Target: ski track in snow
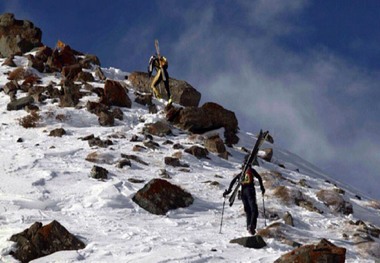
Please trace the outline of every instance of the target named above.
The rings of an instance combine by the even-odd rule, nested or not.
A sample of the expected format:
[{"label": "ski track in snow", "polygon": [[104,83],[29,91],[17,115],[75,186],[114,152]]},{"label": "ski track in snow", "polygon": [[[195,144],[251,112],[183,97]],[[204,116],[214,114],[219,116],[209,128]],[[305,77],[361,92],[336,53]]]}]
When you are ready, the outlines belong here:
[{"label": "ski track in snow", "polygon": [[[0,104],[4,110],[0,115],[0,161],[2,179],[0,185],[0,262],[18,262],[8,254],[14,245],[9,239],[11,235],[22,231],[37,221],[47,224],[55,219],[86,243],[86,248],[78,251],[62,251],[33,261],[34,263],[51,262],[252,262],[272,262],[293,248],[272,239],[266,239],[268,246],[259,250],[251,250],[228,242],[233,238],[246,236],[244,211],[239,200],[231,207],[226,203],[221,234],[219,233],[223,203],[222,193],[228,186],[234,175],[238,173],[245,153],[239,147],[251,148],[256,140],[251,133],[239,133],[240,141],[236,147],[227,149],[231,154],[228,161],[211,154],[209,159],[200,160],[183,152],[182,162],[190,164],[190,173],[180,172],[177,168],[165,166],[163,158],[176,152],[170,146],[161,144],[167,139],[186,146],[193,145],[186,133],[174,130],[176,135],[155,139],[160,145],[159,150],[132,151],[133,144],[129,141],[132,135],[139,134],[144,126],[141,119],[148,123],[164,118],[164,114],[149,114],[145,107],[133,103],[132,109],[123,109],[124,121],[116,121],[115,127],[99,127],[96,116],[83,109],[61,108],[50,103],[39,105],[44,120],[38,128],[24,129],[18,123],[18,119],[28,114],[24,111],[5,111],[10,98],[1,91]],[[336,244],[347,248],[346,262],[368,262],[354,248],[351,243],[342,239],[342,223],[355,218],[358,213],[361,219],[380,225],[379,212],[364,205],[367,200],[358,201],[350,191],[347,195],[354,206],[355,214],[350,216],[332,215],[322,203],[317,206],[327,212],[322,215],[294,206],[285,206],[268,193],[265,199],[266,210],[291,211],[296,225],[289,234],[304,243],[316,243],[322,238],[326,238]],[[160,169],[166,169],[172,178],[170,182],[179,185],[194,196],[194,204],[187,208],[170,211],[164,216],[151,215],[132,201],[133,195],[145,185],[128,182],[128,178],[138,178],[146,181],[159,176]],[[325,180],[328,176],[293,154],[265,143],[263,147],[274,147],[274,161],[285,164],[286,170],[275,164],[262,161],[259,171],[277,170],[285,177],[294,181],[305,179],[312,188],[303,191],[306,196],[315,199],[315,190],[327,187]],[[99,165],[110,171],[110,180],[100,181],[88,177],[94,164],[85,160],[86,156],[95,151],[105,154],[109,163]],[[109,138],[115,143],[106,149],[89,147],[88,142],[79,139],[90,134],[105,139],[112,135],[122,135],[126,138]],[[115,162],[121,158],[121,153],[137,155],[150,165],[146,166],[132,161],[132,167],[116,168]],[[109,78],[123,80],[126,73],[116,69],[102,69]],[[63,127],[68,134],[60,138],[47,136],[51,129]],[[257,195],[260,214],[257,227],[264,227],[261,196]],[[0,70],[0,86],[8,82],[4,73],[10,69],[3,66]],[[51,81],[60,82],[56,77],[39,74],[45,85]],[[26,66],[26,59],[16,56],[16,64]],[[53,117],[60,113],[67,117],[62,121],[58,121]],[[83,104],[88,100],[97,100],[93,95],[81,99]],[[219,186],[210,186],[209,181],[219,181]],[[157,102],[161,112],[163,108],[162,102]],[[134,96],[131,91],[129,95],[133,102]],[[274,222],[266,219],[267,225]],[[103,87],[98,82],[93,85]],[[23,141],[17,142],[20,137]]]}]

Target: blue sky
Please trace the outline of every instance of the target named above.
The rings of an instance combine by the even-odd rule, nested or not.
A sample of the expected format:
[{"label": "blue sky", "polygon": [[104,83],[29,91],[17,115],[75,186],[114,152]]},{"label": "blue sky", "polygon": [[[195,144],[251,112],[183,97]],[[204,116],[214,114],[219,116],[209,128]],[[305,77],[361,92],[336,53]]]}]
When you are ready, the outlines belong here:
[{"label": "blue sky", "polygon": [[81,52],[96,54],[100,59],[103,67],[116,67],[129,72],[146,70],[148,57],[154,52],[154,39],[160,39],[161,52],[169,58],[169,74],[174,78],[186,80],[202,93],[202,102],[214,101],[235,112],[238,118],[241,130],[255,132],[262,128],[270,130],[277,146],[290,150],[316,165],[338,180],[352,184],[365,193],[379,199],[380,139],[379,115],[380,111],[380,0],[336,0],[332,1],[290,0],[246,0],[234,1],[212,0],[175,1],[171,0],[149,1],[53,1],[7,0],[0,3],[0,11],[14,13],[17,19],[28,19],[43,30],[42,42],[49,46],[54,46],[58,38]]}]

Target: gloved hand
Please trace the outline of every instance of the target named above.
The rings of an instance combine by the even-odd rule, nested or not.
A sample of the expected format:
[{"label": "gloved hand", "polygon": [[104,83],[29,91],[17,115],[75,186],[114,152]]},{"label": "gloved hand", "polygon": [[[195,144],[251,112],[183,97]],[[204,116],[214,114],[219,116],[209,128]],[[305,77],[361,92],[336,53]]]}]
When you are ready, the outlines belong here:
[{"label": "gloved hand", "polygon": [[231,191],[225,190],[223,194],[224,199]]},{"label": "gloved hand", "polygon": [[266,194],[265,193],[265,188],[263,186],[261,189],[262,195]]}]

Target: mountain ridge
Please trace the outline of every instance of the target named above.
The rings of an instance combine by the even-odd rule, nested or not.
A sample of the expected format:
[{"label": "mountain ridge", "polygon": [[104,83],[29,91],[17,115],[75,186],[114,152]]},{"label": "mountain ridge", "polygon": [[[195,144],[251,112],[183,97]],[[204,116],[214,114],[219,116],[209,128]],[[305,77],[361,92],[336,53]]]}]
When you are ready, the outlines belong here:
[{"label": "mountain ridge", "polygon": [[[86,106],[89,101],[100,101],[96,88],[104,89],[105,82],[95,73],[99,68],[95,65],[83,70],[93,75],[94,81],[74,81],[82,95],[75,107],[59,107],[59,98],[48,97],[46,90],[41,94],[47,97],[14,111],[5,110],[9,102],[29,95],[28,91],[30,87],[5,94],[4,86],[9,82],[8,74],[14,67],[2,65],[0,69],[0,104],[4,111],[0,116],[2,165],[4,179],[0,183],[0,243],[1,261],[16,262],[8,253],[16,248],[9,238],[37,221],[45,223],[58,220],[86,244],[86,248],[76,251],[63,251],[35,260],[35,262],[199,262],[272,262],[282,255],[294,249],[291,244],[312,244],[325,237],[336,245],[347,249],[346,262],[373,262],[380,257],[379,226],[380,204],[337,185],[301,158],[266,142],[262,148],[273,148],[272,161],[259,160],[260,166],[255,168],[261,173],[267,189],[265,199],[257,198],[260,212],[258,226],[268,246],[260,250],[251,250],[242,246],[228,243],[234,238],[245,236],[244,215],[240,201],[230,208],[225,207],[222,234],[218,234],[222,215],[223,191],[228,185],[234,174],[238,173],[246,153],[243,149],[252,147],[256,137],[248,132],[238,131],[239,141],[231,147],[226,147],[228,158],[219,157],[217,153],[209,152],[206,158],[198,158],[184,151],[192,146],[204,147],[205,139],[215,136],[224,137],[224,127],[199,134],[193,134],[166,121],[165,101],[151,98],[157,109],[157,113],[151,113],[148,106],[135,103],[136,90],[126,77],[129,73],[113,68],[101,68],[106,78],[119,82],[129,90],[127,94],[132,102],[131,108],[121,107],[122,119],[115,118],[113,126],[101,126],[97,115],[90,112]],[[171,183],[178,185],[193,195],[194,203],[188,207],[171,210],[163,216],[152,215],[131,200],[136,192],[152,179],[164,177]],[[13,60],[16,66],[36,75],[39,79],[38,86],[51,86],[59,91],[63,91],[62,74],[58,72],[42,73],[29,66],[27,55],[36,56],[36,50],[24,55],[14,56]],[[162,136],[146,134],[146,125],[162,121],[169,125],[172,134]],[[97,180],[89,177],[93,165],[98,165],[108,170],[108,180]],[[39,115],[33,127],[23,128],[20,122],[34,111]],[[173,157],[189,167],[176,167],[168,165],[163,161],[165,157]],[[126,155],[138,157],[130,160],[130,164],[120,168],[119,164]],[[282,217],[287,213],[292,214],[294,227],[287,225]],[[88,137],[94,137],[105,144],[89,145]],[[48,136],[55,129],[64,129],[65,133],[60,136]],[[322,190],[328,190],[328,197],[318,198]],[[352,210],[341,210],[340,205],[352,205]],[[156,142],[156,147],[149,148],[143,143]],[[262,201],[264,201],[267,214],[263,215]],[[24,79],[15,80],[20,87]],[[96,160],[86,160],[90,156],[97,156]],[[110,105],[110,111],[120,108]],[[342,201],[336,208],[335,200]],[[34,109],[30,105],[38,106],[38,110]],[[260,157],[264,156],[264,151],[260,151]],[[6,60],[0,59],[1,65]],[[336,199],[330,200],[329,195]]]}]

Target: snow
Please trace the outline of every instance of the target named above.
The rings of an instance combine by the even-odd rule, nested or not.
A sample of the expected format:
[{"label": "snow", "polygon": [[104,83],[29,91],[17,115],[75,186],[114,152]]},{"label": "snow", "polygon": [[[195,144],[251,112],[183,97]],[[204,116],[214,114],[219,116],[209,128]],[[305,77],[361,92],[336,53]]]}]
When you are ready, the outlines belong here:
[{"label": "snow", "polygon": [[[240,148],[251,148],[255,141],[252,131],[239,133],[240,142],[232,148],[227,148],[231,155],[227,161],[209,153],[210,159],[198,159],[184,152],[181,162],[191,165],[188,173],[164,164],[164,158],[177,152],[169,145],[162,144],[166,139],[187,146],[197,143],[184,131],[173,129],[174,136],[153,137],[161,146],[156,150],[147,149],[141,152],[133,152],[130,140],[133,135],[138,135],[142,138],[141,132],[144,125],[164,118],[162,101],[155,101],[159,109],[159,113],[151,115],[146,107],[133,103],[132,109],[122,108],[124,120],[116,120],[114,127],[100,127],[96,117],[85,109],[61,108],[55,103],[38,104],[42,118],[37,127],[26,129],[19,125],[19,119],[27,115],[25,111],[6,111],[9,96],[0,92],[0,106],[3,110],[0,116],[0,165],[1,169],[0,194],[0,262],[18,262],[9,255],[15,244],[9,240],[11,235],[21,232],[37,221],[46,224],[56,220],[85,243],[87,247],[78,251],[62,251],[33,261],[34,263],[51,262],[246,262],[272,262],[293,248],[273,239],[265,239],[268,246],[259,250],[245,248],[236,244],[229,244],[230,239],[248,235],[245,229],[245,218],[241,201],[237,200],[232,207],[225,205],[222,229],[220,234],[223,199],[222,194],[235,174],[238,173],[245,154]],[[296,155],[265,142],[264,147],[274,147],[274,156],[271,164],[260,159],[259,173],[271,170],[280,172],[285,178],[297,182],[304,178],[312,188],[302,188],[303,194],[315,200],[315,194],[318,189],[332,187],[325,180],[338,184],[346,190],[346,196],[354,206],[354,214],[347,216],[332,213],[320,202],[317,207],[326,213],[318,214],[293,205],[285,206],[268,191],[265,198],[265,210],[288,211],[294,216],[295,227],[290,227],[289,235],[303,244],[316,243],[322,238],[326,238],[335,244],[347,248],[346,262],[373,262],[373,258],[361,254],[352,242],[343,238],[342,234],[346,229],[345,222],[360,219],[380,227],[380,211],[366,205],[370,200],[362,196],[362,201],[354,197],[357,193],[332,180],[317,168]],[[159,176],[162,169],[166,169],[170,175],[170,182],[180,186],[192,194],[196,201],[189,207],[170,211],[164,216],[150,214],[132,201],[134,195],[145,183],[132,183],[128,179],[142,179],[146,182]],[[110,173],[109,179],[103,182],[89,177],[91,169],[95,164],[84,159],[92,152],[98,152],[106,161],[98,165],[107,169]],[[121,154],[135,154],[150,165],[146,166],[133,161],[131,167],[117,168],[116,162],[121,159]],[[114,143],[107,149],[91,147],[82,138],[91,134],[102,139],[111,139]],[[113,68],[101,68],[107,77],[130,84],[124,77],[129,73]],[[264,228],[265,223],[270,224],[277,221],[262,218],[262,197],[258,195],[260,214],[257,228]],[[45,85],[51,82],[60,83],[59,75],[38,73]],[[8,81],[5,74],[12,69],[3,65],[0,69],[0,88]],[[67,134],[60,138],[48,136],[50,131],[56,128],[64,128]],[[98,99],[94,94],[81,99],[81,105]],[[27,67],[26,58],[15,56],[17,65]],[[220,186],[211,185],[208,181],[218,181]],[[98,87],[103,87],[102,82],[90,83]],[[56,115],[65,116],[57,121]],[[133,91],[128,95],[134,100]],[[25,94],[18,93],[19,98]],[[380,239],[374,238],[376,244]],[[219,130],[212,133],[223,133]],[[277,165],[282,163],[286,168]]]}]

